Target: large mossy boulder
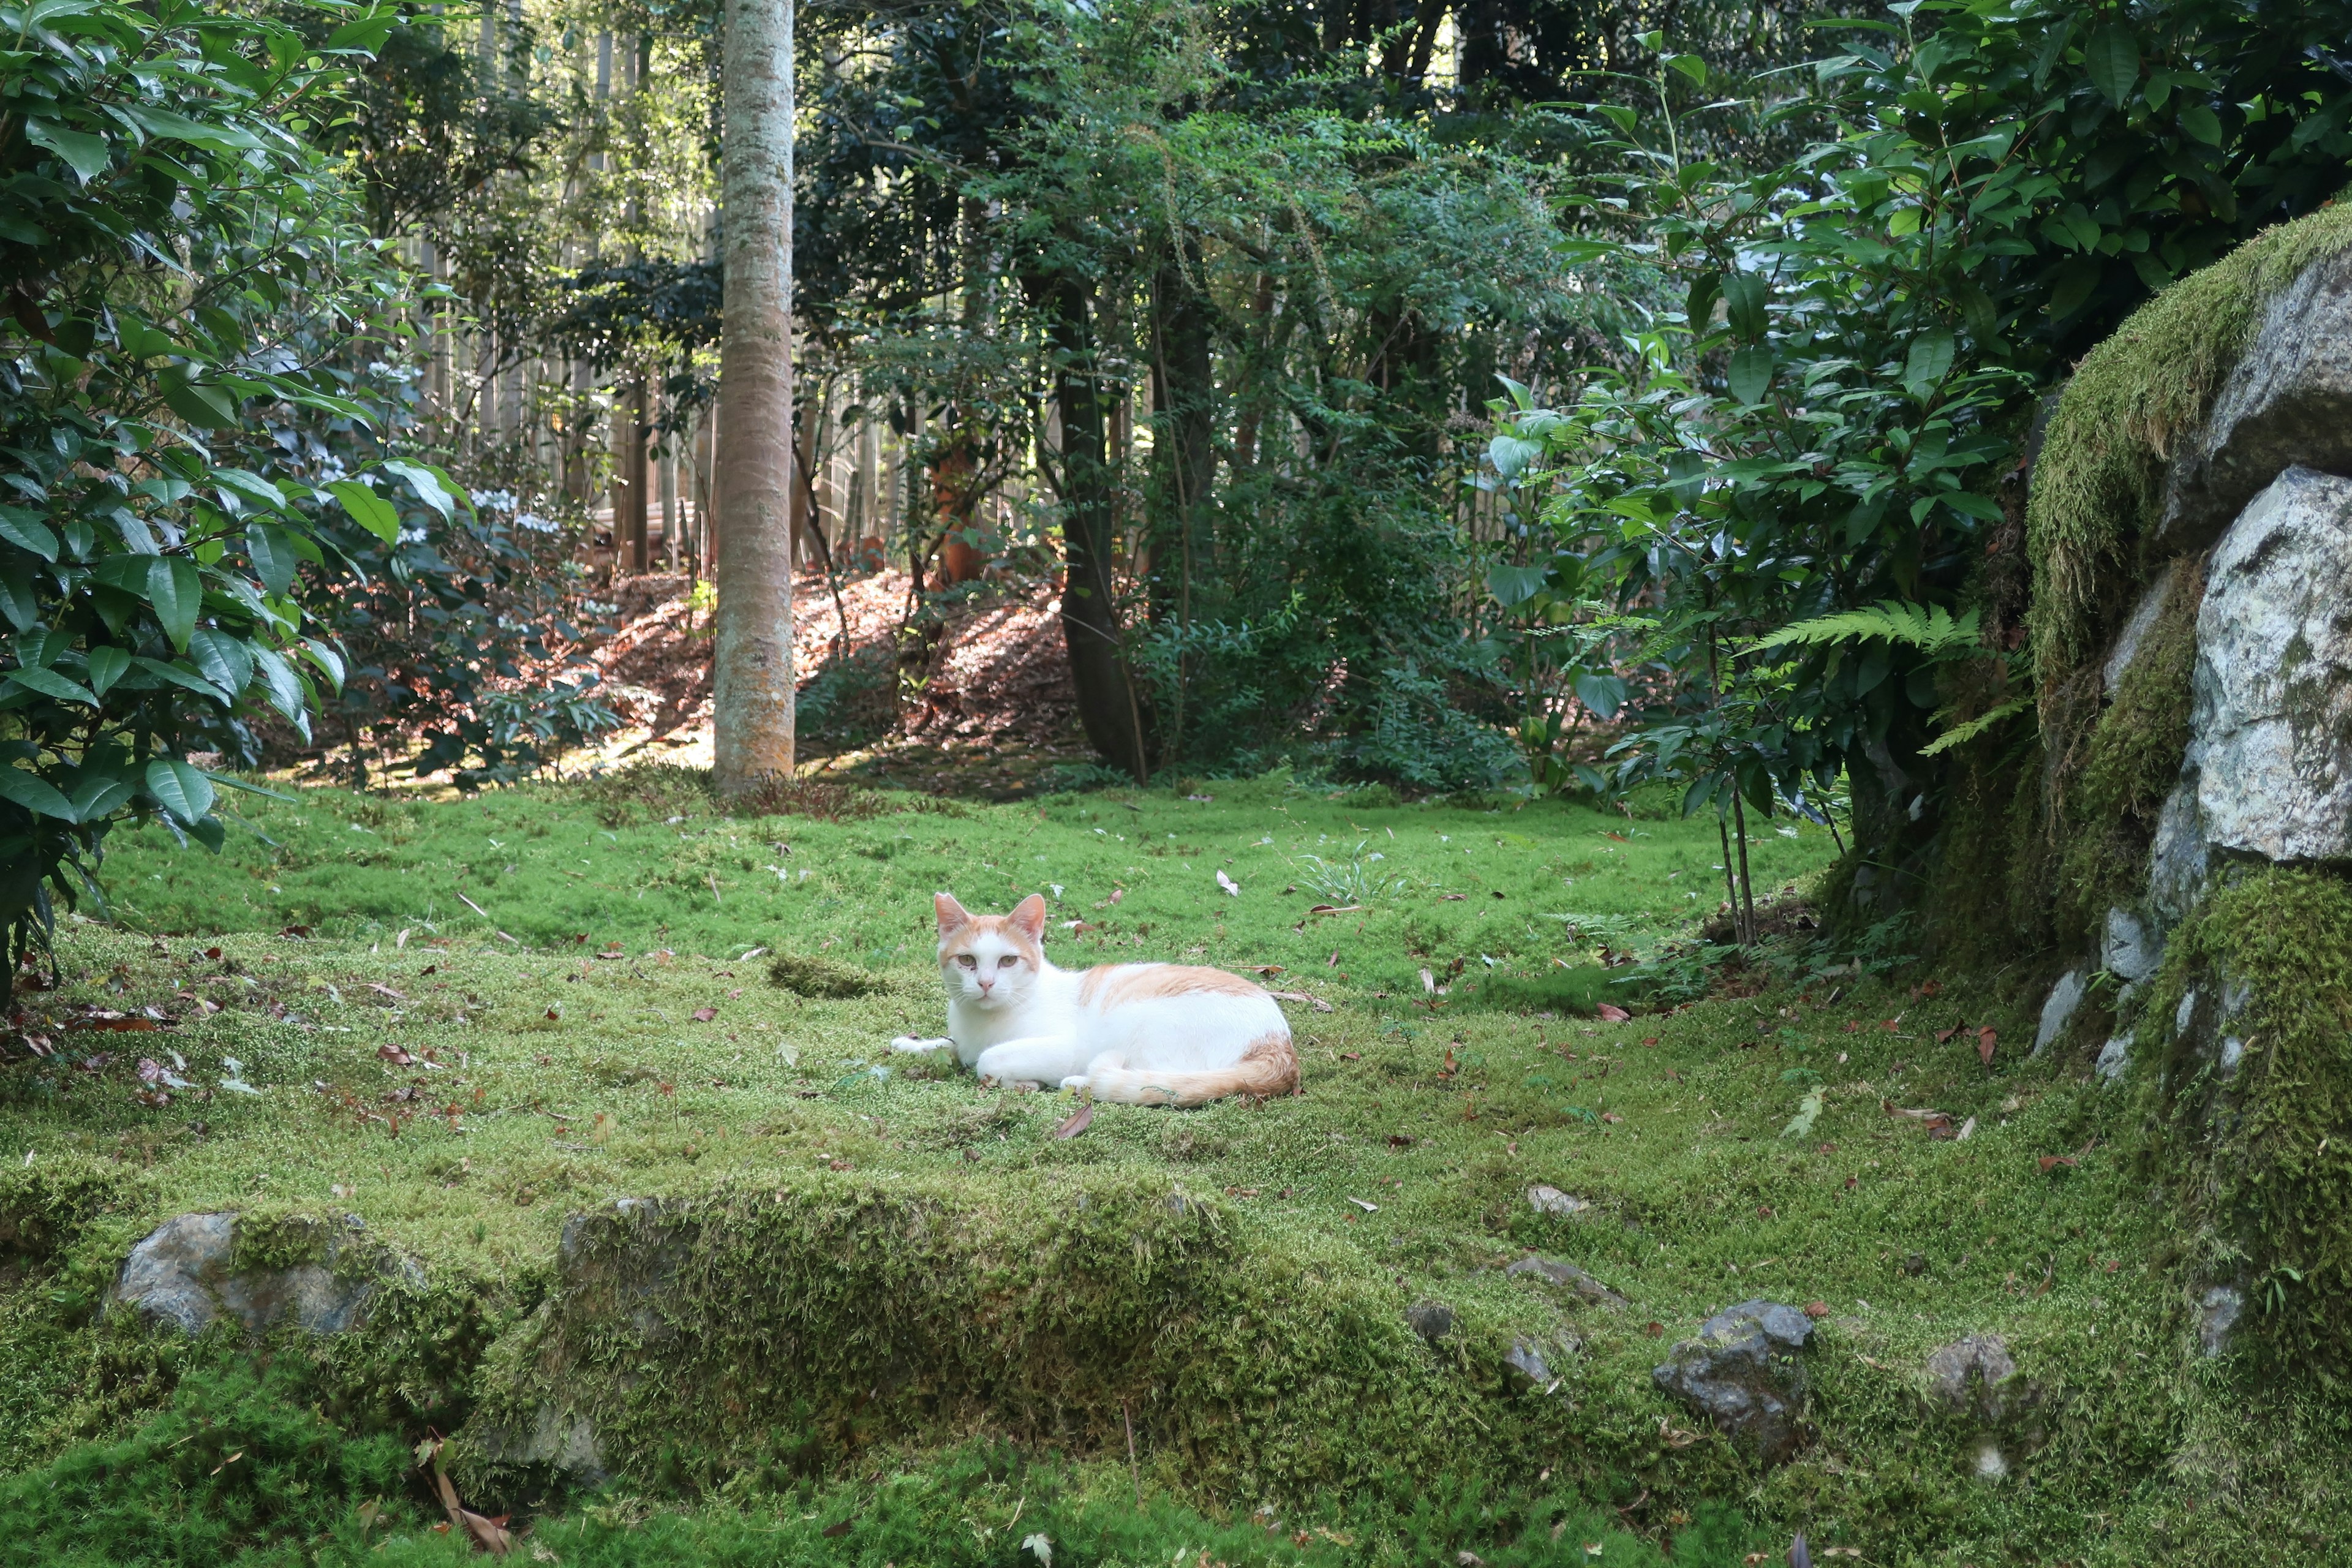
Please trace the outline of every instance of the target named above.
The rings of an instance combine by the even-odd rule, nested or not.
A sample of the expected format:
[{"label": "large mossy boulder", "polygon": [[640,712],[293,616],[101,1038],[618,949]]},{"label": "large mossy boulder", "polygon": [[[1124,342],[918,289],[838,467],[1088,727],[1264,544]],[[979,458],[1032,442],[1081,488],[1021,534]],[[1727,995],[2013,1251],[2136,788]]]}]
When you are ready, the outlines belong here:
[{"label": "large mossy boulder", "polygon": [[1941,872],[1949,946],[2014,954],[2020,931],[2042,938],[2053,986],[2041,1047],[2073,1051],[2145,1105],[2149,1175],[2186,1237],[2182,1282],[2206,1353],[2231,1349],[2240,1328],[2325,1382],[2352,1377],[2352,209],[2331,208],[2266,233],[2158,297],[2083,362],[2057,402],[2031,471],[2026,536],[2032,566],[2028,626],[2040,689],[2038,734],[1997,733],[1957,763]]}]

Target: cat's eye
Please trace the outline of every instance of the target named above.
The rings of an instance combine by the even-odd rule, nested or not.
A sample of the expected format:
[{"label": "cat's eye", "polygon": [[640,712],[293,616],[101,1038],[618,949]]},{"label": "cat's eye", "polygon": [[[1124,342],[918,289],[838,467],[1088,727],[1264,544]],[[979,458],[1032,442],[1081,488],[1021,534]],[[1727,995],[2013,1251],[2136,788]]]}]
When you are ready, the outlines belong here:
[{"label": "cat's eye", "polygon": [[957,954],[957,962],[962,967],[968,970],[976,969],[977,965],[977,960],[972,954]]},{"label": "cat's eye", "polygon": [[1017,955],[1007,954],[1001,957],[999,961],[999,967],[1002,968],[1013,966],[1018,963]]}]

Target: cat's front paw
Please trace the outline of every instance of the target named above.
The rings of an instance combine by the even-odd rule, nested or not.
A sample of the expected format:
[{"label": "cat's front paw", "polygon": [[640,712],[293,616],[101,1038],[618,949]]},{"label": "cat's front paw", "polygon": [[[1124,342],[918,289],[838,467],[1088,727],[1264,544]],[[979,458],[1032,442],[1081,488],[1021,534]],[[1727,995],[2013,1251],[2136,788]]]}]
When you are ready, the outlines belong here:
[{"label": "cat's front paw", "polygon": [[923,1038],[908,1036],[900,1036],[890,1041],[890,1047],[893,1051],[908,1054],[925,1054],[952,1048],[954,1042],[949,1037]]},{"label": "cat's front paw", "polygon": [[1088,1075],[1081,1074],[1065,1077],[1060,1082],[1060,1088],[1065,1090],[1082,1091],[1087,1088],[1090,1080]]}]

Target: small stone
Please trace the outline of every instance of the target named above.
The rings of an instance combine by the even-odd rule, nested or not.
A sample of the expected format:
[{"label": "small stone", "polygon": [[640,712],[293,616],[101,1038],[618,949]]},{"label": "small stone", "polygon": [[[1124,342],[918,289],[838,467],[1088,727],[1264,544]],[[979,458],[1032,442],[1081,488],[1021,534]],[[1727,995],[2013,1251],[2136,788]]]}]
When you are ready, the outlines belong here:
[{"label": "small stone", "polygon": [[1915,1278],[1925,1274],[1928,1268],[1928,1261],[1922,1253],[1913,1252],[1906,1256],[1900,1267],[1903,1273]]},{"label": "small stone", "polygon": [[362,1326],[384,1279],[396,1273],[412,1283],[422,1283],[421,1270],[385,1258],[368,1269],[336,1269],[352,1228],[313,1225],[320,1241],[320,1258],[282,1269],[233,1270],[237,1214],[225,1212],[183,1215],[167,1221],[133,1247],[118,1274],[114,1295],[153,1324],[169,1324],[192,1336],[220,1317],[229,1317],[255,1335],[290,1317],[311,1334],[337,1334]]},{"label": "small stone", "polygon": [[2043,1006],[2032,1055],[2038,1057],[2063,1033],[2086,994],[2088,975],[2083,968],[2070,969],[2055,984]]},{"label": "small stone", "polygon": [[2128,1067],[2131,1039],[2127,1034],[2111,1037],[2102,1048],[2095,1064],[2095,1073],[2100,1079],[2110,1084],[2120,1081]]},{"label": "small stone", "polygon": [[1804,1366],[1800,1357],[1813,1331],[1813,1323],[1801,1310],[1783,1304],[1751,1299],[1707,1319],[1696,1339],[1675,1343],[1667,1362],[1654,1368],[1654,1384],[1704,1415],[1753,1458],[1769,1466],[1794,1457],[1803,1439],[1800,1414],[1808,1390]]},{"label": "small stone", "polygon": [[2218,1065],[2221,1075],[2225,1079],[2234,1077],[2242,1061],[2245,1047],[2244,1040],[2235,1035],[2223,1037],[2221,1047]]},{"label": "small stone", "polygon": [[2006,1386],[2018,1371],[2002,1338],[1994,1334],[1968,1337],[1937,1349],[1927,1358],[1926,1368],[1931,1394],[1958,1414],[1971,1414],[1984,1425],[1998,1425],[2009,1411],[2011,1397]]},{"label": "small stone", "polygon": [[2177,1036],[2188,1033],[2194,1020],[2199,995],[2198,988],[2192,985],[2183,994],[2176,1009],[2174,1019],[2174,1031]]},{"label": "small stone", "polygon": [[1990,1481],[2004,1479],[2009,1473],[2008,1461],[1998,1443],[1987,1438],[1979,1445],[1974,1459],[1974,1472],[1979,1479]]},{"label": "small stone", "polygon": [[1503,1359],[1504,1380],[1517,1394],[1549,1388],[1558,1379],[1552,1363],[1564,1364],[1582,1352],[1582,1342],[1572,1333],[1563,1332],[1548,1341],[1521,1336],[1516,1337]]},{"label": "small stone", "polygon": [[1628,1304],[1627,1300],[1574,1264],[1532,1256],[1517,1260],[1503,1270],[1507,1277],[1535,1277],[1553,1286],[1573,1289],[1581,1297],[1612,1308],[1621,1308]]},{"label": "small stone", "polygon": [[1454,1333],[1457,1321],[1452,1310],[1441,1303],[1424,1300],[1407,1309],[1406,1321],[1411,1329],[1434,1349]]},{"label": "small stone", "polygon": [[1529,1189],[1528,1194],[1530,1204],[1538,1213],[1557,1217],[1570,1217],[1589,1211],[1592,1205],[1589,1200],[1565,1193],[1550,1185],[1537,1185]]},{"label": "small stone", "polygon": [[2102,956],[2102,966],[2126,982],[2140,982],[2154,974],[2161,963],[2163,949],[2161,934],[2151,931],[2137,915],[2120,908],[2112,908],[2106,918]]},{"label": "small stone", "polygon": [[2218,1285],[2206,1289],[2200,1300],[2197,1331],[2203,1354],[2211,1359],[2225,1354],[2245,1306],[2242,1293],[2233,1287]]}]

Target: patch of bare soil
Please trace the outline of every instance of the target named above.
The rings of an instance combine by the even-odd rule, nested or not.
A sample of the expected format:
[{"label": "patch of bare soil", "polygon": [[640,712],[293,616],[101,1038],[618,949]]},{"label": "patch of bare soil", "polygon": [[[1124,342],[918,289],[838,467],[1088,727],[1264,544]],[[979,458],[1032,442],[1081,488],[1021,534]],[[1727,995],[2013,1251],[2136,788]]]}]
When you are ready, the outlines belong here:
[{"label": "patch of bare soil", "polygon": [[[803,574],[794,589],[794,661],[805,716],[825,698],[870,712],[879,703],[878,736],[831,733],[804,721],[801,739],[803,759],[854,779],[941,793],[1005,797],[1035,790],[1049,768],[1091,758],[1080,736],[1055,590],[1047,581],[975,584],[912,615],[906,573],[887,571],[842,582],[838,603],[822,573]],[[609,597],[619,605],[617,631],[592,652],[605,698],[626,725],[618,747],[599,748],[614,762],[647,754],[707,764],[713,705],[709,612],[689,608],[691,584],[682,576],[651,574],[616,579]]]}]

